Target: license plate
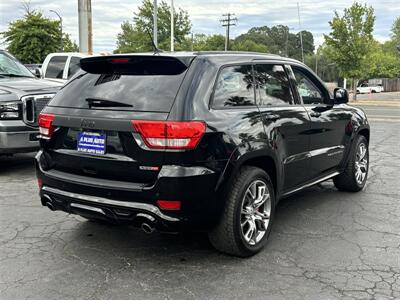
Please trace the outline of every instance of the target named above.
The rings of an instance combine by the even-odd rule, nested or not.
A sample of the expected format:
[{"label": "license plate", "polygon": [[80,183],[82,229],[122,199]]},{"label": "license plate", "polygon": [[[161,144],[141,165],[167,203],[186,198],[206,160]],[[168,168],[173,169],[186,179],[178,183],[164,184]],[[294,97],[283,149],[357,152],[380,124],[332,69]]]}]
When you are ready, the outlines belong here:
[{"label": "license plate", "polygon": [[78,134],[78,136],[77,151],[86,153],[97,154],[105,154],[106,144],[106,135],[104,134],[89,132],[82,132]]}]

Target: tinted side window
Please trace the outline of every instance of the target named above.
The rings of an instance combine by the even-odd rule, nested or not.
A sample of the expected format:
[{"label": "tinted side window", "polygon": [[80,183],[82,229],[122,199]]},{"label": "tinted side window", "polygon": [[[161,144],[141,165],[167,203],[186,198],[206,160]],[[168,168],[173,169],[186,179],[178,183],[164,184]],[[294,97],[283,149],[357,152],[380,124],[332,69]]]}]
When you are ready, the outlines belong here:
[{"label": "tinted side window", "polygon": [[49,78],[53,78],[62,79],[64,69],[67,58],[67,56],[55,56],[51,58],[47,67],[45,77]]},{"label": "tinted side window", "polygon": [[68,70],[68,79],[74,75],[79,69],[80,71],[80,58],[78,57],[71,57],[71,58]]},{"label": "tinted side window", "polygon": [[298,93],[302,98],[304,104],[315,104],[324,103],[324,97],[322,91],[315,85],[310,77],[309,77],[303,72],[299,69],[294,67],[292,67],[296,80]]},{"label": "tinted side window", "polygon": [[243,106],[251,106],[255,105],[254,89],[253,82],[252,69],[251,65],[240,65],[238,66],[232,66],[222,69],[218,77],[214,94],[213,103],[213,108],[221,108]]},{"label": "tinted side window", "polygon": [[256,85],[257,96],[259,97],[259,105],[263,106],[272,105],[281,105],[293,103],[293,98],[291,93],[289,80],[284,68],[282,65],[264,64],[258,64],[260,65],[255,65],[254,72],[255,81]]}]

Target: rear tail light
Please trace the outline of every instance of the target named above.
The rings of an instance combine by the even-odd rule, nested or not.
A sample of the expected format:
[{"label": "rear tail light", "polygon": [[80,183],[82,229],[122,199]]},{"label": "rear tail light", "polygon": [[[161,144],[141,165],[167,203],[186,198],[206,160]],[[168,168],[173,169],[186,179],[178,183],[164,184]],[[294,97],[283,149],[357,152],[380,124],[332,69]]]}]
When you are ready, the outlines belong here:
[{"label": "rear tail light", "polygon": [[141,136],[146,146],[152,149],[165,149],[188,150],[195,149],[205,132],[206,126],[204,122],[200,121],[148,121],[134,120],[132,123],[135,129]]},{"label": "rear tail light", "polygon": [[37,178],[37,181],[39,189],[41,189],[43,185],[43,180],[41,178]]},{"label": "rear tail light", "polygon": [[157,200],[157,204],[160,209],[167,210],[180,210],[181,206],[181,201],[177,201],[163,200]]},{"label": "rear tail light", "polygon": [[52,124],[54,120],[55,116],[51,114],[47,114],[41,113],[39,116],[38,124],[39,126],[40,137],[44,139],[50,139],[54,131],[54,127]]}]

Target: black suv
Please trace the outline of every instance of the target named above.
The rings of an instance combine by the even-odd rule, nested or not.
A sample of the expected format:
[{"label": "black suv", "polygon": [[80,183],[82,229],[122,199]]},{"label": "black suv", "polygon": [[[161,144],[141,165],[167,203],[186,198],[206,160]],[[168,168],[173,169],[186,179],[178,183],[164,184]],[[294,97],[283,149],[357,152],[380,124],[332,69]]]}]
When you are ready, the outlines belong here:
[{"label": "black suv", "polygon": [[364,187],[368,171],[369,124],[363,111],[347,105],[348,97],[346,90],[336,88],[333,98],[324,85],[309,68],[295,60],[274,56],[254,53],[216,52],[196,52],[106,56],[81,59],[81,71],[56,94],[39,117],[42,149],[36,157],[37,174],[42,204],[53,210],[60,210],[93,219],[134,224],[149,233],[155,229],[172,232],[200,230],[209,232],[210,241],[220,251],[239,256],[251,256],[265,245],[271,230],[276,205],[279,199],[317,183],[333,178],[336,187],[342,190],[356,192]]}]

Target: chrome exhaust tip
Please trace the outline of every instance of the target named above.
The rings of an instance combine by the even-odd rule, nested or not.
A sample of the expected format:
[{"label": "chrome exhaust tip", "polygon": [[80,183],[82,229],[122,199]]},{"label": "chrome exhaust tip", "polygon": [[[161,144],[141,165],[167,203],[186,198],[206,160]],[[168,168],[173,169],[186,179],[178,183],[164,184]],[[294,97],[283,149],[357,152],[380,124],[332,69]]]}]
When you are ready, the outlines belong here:
[{"label": "chrome exhaust tip", "polygon": [[46,206],[52,211],[55,211],[56,210],[51,202],[46,202]]},{"label": "chrome exhaust tip", "polygon": [[55,211],[56,210],[53,205],[52,202],[53,201],[51,197],[49,195],[45,194],[42,196],[48,200],[48,201],[45,202],[45,204],[51,211]]},{"label": "chrome exhaust tip", "polygon": [[150,235],[151,234],[155,231],[155,230],[154,226],[151,225],[147,223],[142,223],[141,226],[141,228],[145,233]]}]

